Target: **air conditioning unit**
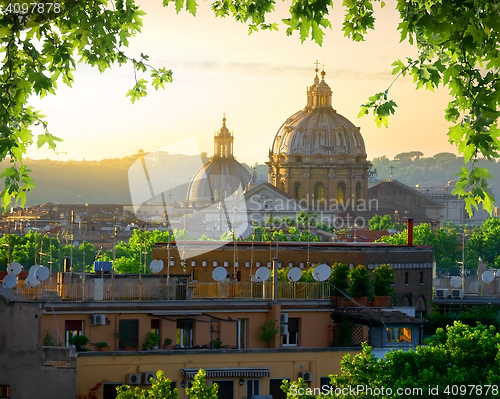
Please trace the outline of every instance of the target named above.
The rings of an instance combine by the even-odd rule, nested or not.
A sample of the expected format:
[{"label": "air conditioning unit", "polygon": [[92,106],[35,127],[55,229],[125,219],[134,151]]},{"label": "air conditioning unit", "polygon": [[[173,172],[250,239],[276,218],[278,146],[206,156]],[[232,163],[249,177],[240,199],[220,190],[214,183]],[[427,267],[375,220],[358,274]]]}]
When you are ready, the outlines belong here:
[{"label": "air conditioning unit", "polygon": [[146,385],[150,385],[152,384],[150,380],[152,379],[156,380],[156,373],[152,372],[143,372],[142,375],[142,384]]},{"label": "air conditioning unit", "polygon": [[282,324],[284,324],[288,323],[288,313],[281,313],[280,316],[280,323]]},{"label": "air conditioning unit", "polygon": [[450,295],[454,298],[463,299],[465,295],[464,294],[464,290],[462,289],[453,289],[452,291],[452,295]]},{"label": "air conditioning unit", "polygon": [[314,373],[312,372],[299,372],[299,378],[301,378],[305,381],[303,382],[312,382],[314,377]]},{"label": "air conditioning unit", "polygon": [[435,289],[434,297],[437,298],[447,298],[448,296],[448,289]]},{"label": "air conditioning unit", "polygon": [[287,335],[288,333],[288,326],[287,324],[284,324],[280,325],[280,334],[283,335]]},{"label": "air conditioning unit", "polygon": [[141,383],[141,374],[127,374],[126,377],[126,384],[133,385],[140,385]]},{"label": "air conditioning unit", "polygon": [[103,314],[95,314],[90,316],[90,326],[105,325],[106,323],[106,316]]}]

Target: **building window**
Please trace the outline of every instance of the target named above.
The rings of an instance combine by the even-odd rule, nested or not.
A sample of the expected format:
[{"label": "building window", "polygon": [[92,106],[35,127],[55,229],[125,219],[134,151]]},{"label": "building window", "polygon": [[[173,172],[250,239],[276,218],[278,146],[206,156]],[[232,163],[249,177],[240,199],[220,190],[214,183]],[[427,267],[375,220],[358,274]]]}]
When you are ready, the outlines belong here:
[{"label": "building window", "polygon": [[336,388],[330,384],[330,378],[328,377],[320,377],[320,388],[322,391],[326,390],[330,391],[333,387],[334,390]]},{"label": "building window", "polygon": [[422,272],[420,272],[420,284],[423,285],[424,283],[424,273]]},{"label": "building window", "polygon": [[298,345],[299,335],[299,318],[289,318],[288,321],[288,333],[285,335],[283,335],[283,346],[296,346]]},{"label": "building window", "polygon": [[346,185],[342,182],[337,185],[337,204],[343,205],[345,200]]},{"label": "building window", "polygon": [[122,385],[124,385],[120,383],[104,383],[103,386],[103,399],[116,399],[117,395],[117,391],[116,388]]},{"label": "building window", "polygon": [[123,319],[119,321],[119,350],[125,350],[127,346],[134,346],[137,348],[139,344],[139,320],[135,319]]},{"label": "building window", "polygon": [[295,162],[300,163],[302,162],[302,156],[296,156],[295,158]]},{"label": "building window", "polygon": [[315,185],[314,190],[315,199],[318,205],[319,204],[324,204],[324,185],[320,182]]},{"label": "building window", "polygon": [[0,385],[0,398],[10,398],[10,385]]},{"label": "building window", "polygon": [[386,329],[387,335],[387,343],[412,343],[412,331],[411,327],[391,327]]},{"label": "building window", "polygon": [[[157,337],[161,337],[160,328],[160,319],[151,319],[151,331],[152,333],[156,333],[159,336]],[[160,339],[159,338],[154,347],[156,349],[158,349],[160,347],[159,342]]]},{"label": "building window", "polygon": [[246,347],[246,337],[247,325],[248,319],[238,319],[237,328],[237,334],[238,338],[237,347],[239,349],[245,349]]},{"label": "building window", "polygon": [[294,194],[297,199],[302,199],[302,187],[301,183],[297,182],[294,185]]},{"label": "building window", "polygon": [[247,398],[252,398],[250,397],[254,396],[260,395],[260,380],[258,379],[247,379],[246,384],[247,382]]},{"label": "building window", "polygon": [[177,320],[177,325],[176,344],[182,347],[193,347],[193,330],[194,324],[193,320]]},{"label": "building window", "polygon": [[77,335],[83,335],[83,320],[66,320],[65,323],[65,341],[67,347],[68,345],[69,347],[71,338]]},{"label": "building window", "polygon": [[355,195],[355,203],[357,204],[360,200],[362,196],[362,190],[361,185],[359,182],[356,184]]},{"label": "building window", "polygon": [[409,273],[407,272],[405,272],[405,285],[409,285]]}]

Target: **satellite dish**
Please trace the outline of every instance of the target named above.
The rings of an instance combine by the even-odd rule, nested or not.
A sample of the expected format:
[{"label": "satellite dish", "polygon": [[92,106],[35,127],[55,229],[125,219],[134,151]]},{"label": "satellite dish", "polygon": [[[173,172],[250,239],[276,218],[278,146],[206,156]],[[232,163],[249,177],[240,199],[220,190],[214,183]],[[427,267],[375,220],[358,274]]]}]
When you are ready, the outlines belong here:
[{"label": "satellite dish", "polygon": [[34,278],[35,274],[35,273],[38,268],[43,267],[40,265],[33,265],[29,270],[29,276],[33,276]]},{"label": "satellite dish", "polygon": [[13,274],[7,274],[3,279],[2,285],[6,288],[9,289],[13,288],[17,283],[17,276]]},{"label": "satellite dish", "polygon": [[495,275],[493,271],[489,270],[483,273],[481,277],[484,282],[489,283],[493,281],[495,277]]},{"label": "satellite dish", "polygon": [[45,231],[49,231],[50,229],[50,225],[46,225],[44,228]]},{"label": "satellite dish", "polygon": [[77,241],[74,241],[73,245],[76,247],[77,247],[81,244]]},{"label": "satellite dish", "polygon": [[7,272],[8,274],[17,275],[22,271],[22,266],[20,263],[16,262],[12,262],[12,263],[7,265]]},{"label": "satellite dish", "polygon": [[462,285],[462,278],[458,276],[455,276],[451,278],[450,283],[453,288],[460,288]]},{"label": "satellite dish", "polygon": [[469,289],[472,293],[478,293],[479,287],[479,283],[476,281],[475,281],[470,284]]},{"label": "satellite dish", "polygon": [[302,275],[302,271],[297,267],[292,267],[288,272],[288,279],[291,281],[295,282],[299,280],[300,279]]},{"label": "satellite dish", "polygon": [[81,218],[78,216],[76,216],[74,221],[76,222],[74,223],[81,223]]},{"label": "satellite dish", "polygon": [[270,269],[269,269],[265,267],[262,267],[258,269],[255,275],[256,279],[260,281],[266,281],[269,279],[270,275]]},{"label": "satellite dish", "polygon": [[212,273],[212,277],[215,281],[219,282],[225,279],[227,275],[227,271],[226,270],[223,266],[219,266],[214,269]]},{"label": "satellite dish", "polygon": [[155,274],[159,273],[163,268],[164,266],[164,264],[162,260],[160,260],[155,259],[151,261],[150,266],[151,272]]},{"label": "satellite dish", "polygon": [[50,275],[50,271],[47,267],[43,266],[41,266],[36,270],[34,275],[36,279],[40,282],[45,281]]},{"label": "satellite dish", "polygon": [[496,277],[500,277],[500,269],[499,269],[497,270],[496,271]]},{"label": "satellite dish", "polygon": [[34,275],[29,275],[27,279],[25,280],[23,284],[29,289],[29,288],[33,288],[40,284],[40,280],[36,279]]},{"label": "satellite dish", "polygon": [[324,281],[328,279],[330,277],[331,273],[331,267],[326,264],[320,264],[313,269],[313,278],[317,281]]}]

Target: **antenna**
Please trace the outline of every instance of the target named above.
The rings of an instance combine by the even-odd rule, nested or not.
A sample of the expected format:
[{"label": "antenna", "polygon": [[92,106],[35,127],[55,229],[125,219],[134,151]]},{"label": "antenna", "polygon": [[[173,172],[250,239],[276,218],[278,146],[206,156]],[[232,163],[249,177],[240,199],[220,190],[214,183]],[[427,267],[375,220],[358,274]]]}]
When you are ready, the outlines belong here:
[{"label": "antenna", "polygon": [[488,270],[484,272],[481,277],[484,282],[489,283],[493,281],[495,277],[494,271]]},{"label": "antenna", "polygon": [[302,276],[302,272],[299,267],[294,267],[289,270],[287,275],[289,280],[293,282],[294,282],[298,281],[301,277]]},{"label": "antenna", "polygon": [[17,276],[13,274],[7,274],[3,279],[2,284],[5,288],[10,289],[14,287],[17,283]]},{"label": "antenna", "polygon": [[34,273],[34,277],[40,282],[45,281],[50,275],[50,271],[47,267],[43,266],[40,266]]},{"label": "antenna", "polygon": [[22,266],[20,263],[16,262],[13,262],[7,265],[7,273],[10,274],[15,275],[17,276],[22,270]]},{"label": "antenna", "polygon": [[270,269],[269,269],[266,267],[262,267],[258,269],[255,275],[255,276],[257,279],[258,280],[264,282],[262,281],[267,281],[270,277]]},{"label": "antenna", "polygon": [[451,278],[450,283],[453,288],[460,288],[462,285],[462,278],[458,276],[455,276]]},{"label": "antenna", "polygon": [[153,259],[150,264],[150,268],[152,273],[155,274],[157,274],[163,269],[164,265],[163,260],[161,260]]},{"label": "antenna", "polygon": [[317,281],[324,281],[328,279],[330,277],[331,273],[331,267],[326,264],[321,264],[317,266],[316,266],[313,271],[313,278]]},{"label": "antenna", "polygon": [[212,277],[215,281],[219,282],[225,279],[227,275],[227,271],[226,270],[223,266],[219,266],[214,269],[212,273]]}]

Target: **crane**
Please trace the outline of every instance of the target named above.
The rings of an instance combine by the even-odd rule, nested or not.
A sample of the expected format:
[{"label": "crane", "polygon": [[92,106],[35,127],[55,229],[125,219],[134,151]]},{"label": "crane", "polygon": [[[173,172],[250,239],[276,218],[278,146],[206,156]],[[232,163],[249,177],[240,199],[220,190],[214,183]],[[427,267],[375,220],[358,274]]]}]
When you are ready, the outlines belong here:
[{"label": "crane", "polygon": [[57,160],[59,163],[59,154],[66,154],[67,156],[67,152],[57,151],[54,152],[57,154]]}]

